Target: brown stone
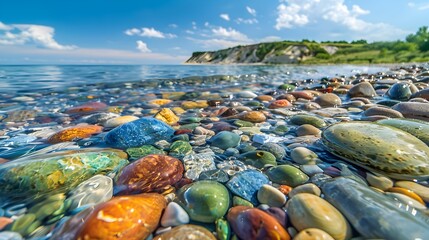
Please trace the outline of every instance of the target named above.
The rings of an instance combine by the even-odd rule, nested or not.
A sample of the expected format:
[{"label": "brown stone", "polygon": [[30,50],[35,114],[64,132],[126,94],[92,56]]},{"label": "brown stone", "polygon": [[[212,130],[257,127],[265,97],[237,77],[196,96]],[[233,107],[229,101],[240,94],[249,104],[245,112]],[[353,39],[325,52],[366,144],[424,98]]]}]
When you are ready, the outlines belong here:
[{"label": "brown stone", "polygon": [[94,134],[97,134],[102,132],[103,127],[95,125],[80,125],[82,126],[69,127],[71,128],[64,129],[50,136],[47,141],[52,144],[63,142],[72,141],[76,139],[87,138]]},{"label": "brown stone", "polygon": [[66,113],[71,114],[87,114],[96,112],[101,111],[107,108],[107,106],[105,103],[99,102],[90,102],[82,105],[69,108],[66,111]]}]

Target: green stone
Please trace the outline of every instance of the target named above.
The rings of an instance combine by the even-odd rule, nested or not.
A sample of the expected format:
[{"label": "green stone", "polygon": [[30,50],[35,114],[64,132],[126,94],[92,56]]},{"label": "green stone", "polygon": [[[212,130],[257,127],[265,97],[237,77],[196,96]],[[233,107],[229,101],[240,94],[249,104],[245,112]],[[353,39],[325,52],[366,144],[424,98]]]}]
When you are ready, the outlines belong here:
[{"label": "green stone", "polygon": [[67,209],[64,209],[64,205],[63,204],[65,199],[65,195],[63,194],[57,194],[52,196],[51,196],[44,200],[44,201],[40,202],[29,209],[29,213],[35,214],[37,218],[39,221],[43,221],[50,216],[55,216],[63,214]]},{"label": "green stone", "polygon": [[216,221],[216,219],[223,217],[229,208],[230,204],[230,198],[229,193],[226,187],[218,182],[203,180],[186,185],[177,191],[177,201],[187,212],[192,220],[205,223],[212,223]]},{"label": "green stone", "polygon": [[14,221],[10,227],[11,231],[20,233],[21,235],[25,237],[32,233],[35,229],[41,225],[41,221],[37,220],[37,216],[34,214],[31,213],[23,215]]},{"label": "green stone", "polygon": [[295,90],[296,86],[295,85],[287,84],[283,84],[279,86],[278,89],[287,91],[288,92]]},{"label": "green stone", "polygon": [[329,152],[342,158],[347,161],[372,171],[381,173],[395,179],[428,179],[429,175],[429,147],[419,139],[406,132],[396,128],[368,122],[348,122],[346,123],[340,123],[332,125],[323,131],[322,136],[322,142]]},{"label": "green stone", "polygon": [[429,123],[423,121],[411,119],[401,119],[397,118],[395,119],[385,119],[377,121],[378,124],[394,127],[402,130],[411,134],[419,139],[429,146]]},{"label": "green stone", "polygon": [[286,125],[278,125],[278,127],[277,125],[273,131],[275,134],[283,136],[281,135],[283,135],[290,130],[289,129]]},{"label": "green stone", "polygon": [[326,124],[323,119],[320,118],[315,116],[310,115],[306,115],[300,114],[301,115],[296,115],[291,118],[290,120],[292,124],[298,125],[309,124],[315,126],[313,127],[321,128],[326,126]]},{"label": "green stone", "polygon": [[174,142],[173,142],[170,147],[169,155],[176,157],[183,157],[192,153],[192,147],[189,142],[179,140]]},{"label": "green stone", "polygon": [[144,157],[148,155],[155,154],[165,154],[165,152],[151,145],[144,145],[140,147],[130,148],[126,149],[126,151],[131,158],[134,159],[138,159]]},{"label": "green stone", "polygon": [[233,199],[233,206],[245,206],[252,207],[253,209],[254,205],[252,203],[240,197],[236,196],[234,196]]},{"label": "green stone", "polygon": [[121,168],[128,164],[126,152],[114,149],[107,149],[90,148],[86,149],[72,150],[47,154],[40,156],[27,157],[16,160],[0,165],[0,192],[9,196],[15,196],[33,194],[41,194],[53,191],[66,191],[75,187],[82,182],[97,174],[104,174],[117,173]]},{"label": "green stone", "polygon": [[293,187],[300,185],[308,181],[309,177],[299,169],[290,165],[279,165],[281,166],[274,167],[269,169],[266,173],[269,179],[273,182],[279,184],[284,184]]},{"label": "green stone", "polygon": [[190,124],[185,124],[180,126],[179,129],[183,130],[184,129],[189,130],[193,130],[197,127],[201,125],[198,123],[188,123]]},{"label": "green stone", "polygon": [[250,151],[252,152],[247,152],[240,155],[239,158],[242,161],[246,164],[251,165],[257,168],[262,168],[266,165],[272,165],[276,166],[277,165],[276,158],[272,153],[265,151]]},{"label": "green stone", "polygon": [[224,218],[220,218],[216,220],[215,225],[216,223],[216,227],[217,239],[220,240],[229,240],[231,236],[231,229],[229,223]]},{"label": "green stone", "polygon": [[254,124],[250,122],[242,120],[237,120],[233,122],[234,125],[240,127],[250,127],[254,126]]}]

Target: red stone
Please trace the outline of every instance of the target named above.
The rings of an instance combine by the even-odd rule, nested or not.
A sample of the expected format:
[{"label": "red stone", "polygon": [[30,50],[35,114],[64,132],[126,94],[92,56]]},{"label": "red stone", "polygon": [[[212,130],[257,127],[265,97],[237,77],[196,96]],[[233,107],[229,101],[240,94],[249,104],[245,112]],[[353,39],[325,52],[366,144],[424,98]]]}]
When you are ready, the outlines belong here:
[{"label": "red stone", "polygon": [[183,175],[184,169],[182,162],[176,158],[164,155],[149,155],[134,162],[123,168],[116,181],[117,190],[119,194],[157,192],[163,192],[181,179]]},{"label": "red stone", "polygon": [[241,239],[271,239],[284,240],[288,240],[291,238],[287,232],[276,219],[267,213],[261,210],[256,208],[252,208],[244,206],[237,206],[230,209],[227,215],[227,219],[236,235]]},{"label": "red stone", "polygon": [[99,111],[101,111],[107,108],[107,106],[105,103],[99,102],[89,102],[82,105],[69,108],[66,111],[66,113],[71,114],[84,114],[91,113]]},{"label": "red stone", "polygon": [[269,107],[270,109],[283,108],[292,106],[292,105],[288,100],[284,99],[279,99],[281,100],[276,100],[270,103]]}]

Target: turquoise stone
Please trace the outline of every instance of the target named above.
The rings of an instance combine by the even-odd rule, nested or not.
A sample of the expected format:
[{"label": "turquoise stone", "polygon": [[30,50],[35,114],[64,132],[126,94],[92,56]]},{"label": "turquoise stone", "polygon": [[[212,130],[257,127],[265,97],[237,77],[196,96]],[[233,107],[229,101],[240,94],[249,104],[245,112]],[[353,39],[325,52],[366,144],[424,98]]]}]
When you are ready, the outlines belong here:
[{"label": "turquoise stone", "polygon": [[112,130],[106,135],[105,140],[107,145],[117,148],[124,149],[132,147],[138,147],[144,145],[149,145],[161,140],[168,140],[173,136],[174,130],[170,126],[163,122],[154,118],[142,118],[137,120],[123,124],[124,125],[119,126]]},{"label": "turquoise stone", "polygon": [[211,181],[203,180],[186,185],[177,191],[177,201],[187,212],[192,220],[207,223],[212,223],[216,221],[216,219],[223,217],[229,208],[230,204],[230,196],[227,188],[223,185],[215,181]]},{"label": "turquoise stone", "polygon": [[269,184],[269,180],[266,175],[256,170],[246,170],[237,173],[230,179],[226,185],[231,192],[239,196],[255,205],[258,205],[257,193],[260,188],[265,184]]},{"label": "turquoise stone", "polygon": [[232,132],[226,131],[221,131],[210,139],[209,141],[211,145],[212,146],[220,148],[224,150],[231,148],[237,147],[240,143],[241,138],[240,137],[238,134]]}]

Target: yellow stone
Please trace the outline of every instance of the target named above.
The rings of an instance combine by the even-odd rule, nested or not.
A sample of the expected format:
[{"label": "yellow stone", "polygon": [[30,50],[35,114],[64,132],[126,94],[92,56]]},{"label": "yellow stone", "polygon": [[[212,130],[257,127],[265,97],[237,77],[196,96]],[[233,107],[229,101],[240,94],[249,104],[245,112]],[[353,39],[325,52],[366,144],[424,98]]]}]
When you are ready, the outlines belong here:
[{"label": "yellow stone", "polygon": [[108,128],[113,128],[121,125],[125,123],[126,123],[139,119],[138,117],[129,115],[125,115],[127,116],[121,116],[111,119],[107,120],[104,126]]},{"label": "yellow stone", "polygon": [[175,114],[171,109],[167,108],[162,108],[159,112],[155,114],[154,118],[155,118],[164,122],[170,125],[172,125],[178,122],[179,121],[179,117],[176,115]]},{"label": "yellow stone", "polygon": [[151,104],[155,104],[161,106],[172,102],[172,100],[168,99],[155,99],[148,102]]},{"label": "yellow stone", "polygon": [[179,100],[182,96],[186,94],[185,92],[169,92],[165,93],[162,93],[161,95],[163,99]]},{"label": "yellow stone", "polygon": [[171,109],[173,110],[172,111],[176,113],[174,114],[180,115],[186,112],[187,111],[180,107],[175,107]]},{"label": "yellow stone", "polygon": [[123,111],[123,107],[121,106],[110,106],[109,108],[108,106],[107,112],[116,113],[118,114],[122,112]]},{"label": "yellow stone", "polygon": [[181,107],[185,109],[189,109],[204,108],[208,107],[208,104],[206,100],[200,100],[196,101],[186,101],[182,102]]}]

